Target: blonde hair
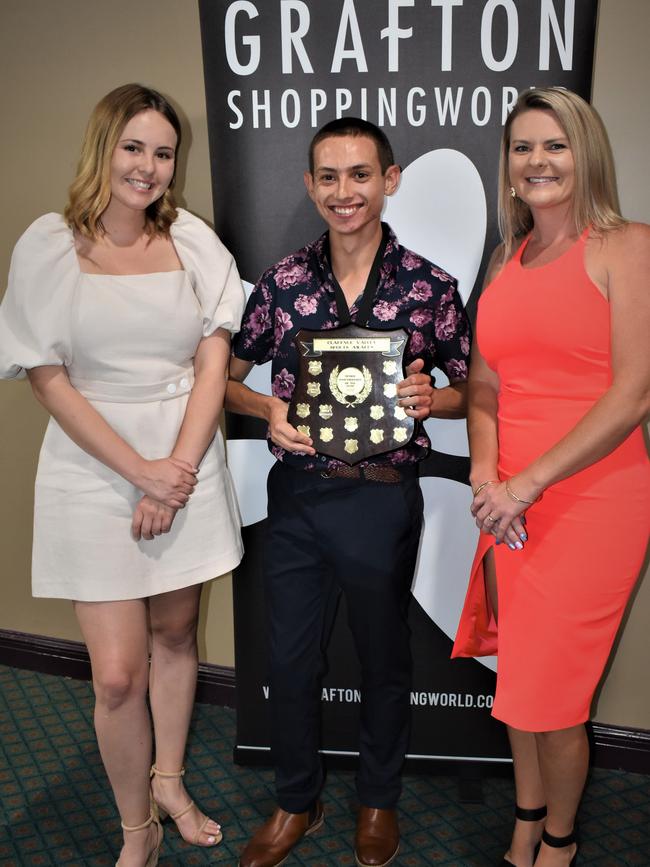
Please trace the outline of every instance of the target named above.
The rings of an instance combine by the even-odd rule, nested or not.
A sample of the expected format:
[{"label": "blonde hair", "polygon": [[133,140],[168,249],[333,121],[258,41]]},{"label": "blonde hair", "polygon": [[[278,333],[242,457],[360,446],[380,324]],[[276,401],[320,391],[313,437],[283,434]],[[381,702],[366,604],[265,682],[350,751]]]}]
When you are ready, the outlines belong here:
[{"label": "blonde hair", "polygon": [[[91,114],[84,137],[76,176],[69,189],[69,200],[64,211],[64,216],[69,226],[84,236],[93,239],[105,233],[100,219],[108,205],[111,197],[110,166],[113,153],[125,126],[134,116],[143,111],[154,110],[163,115],[173,128],[177,136],[176,155],[181,142],[181,128],[177,114],[169,102],[156,91],[138,84],[126,84],[113,90],[101,99]],[[152,235],[168,236],[170,226],[177,216],[176,205],[172,190],[176,174],[176,162],[170,188],[146,210],[148,229]]]},{"label": "blonde hair", "polygon": [[511,256],[518,238],[530,232],[533,226],[533,219],[529,208],[521,199],[512,197],[508,163],[512,124],[517,117],[530,110],[552,111],[566,136],[574,159],[575,181],[573,204],[573,216],[576,232],[581,234],[589,224],[598,232],[620,227],[625,221],[620,212],[613,157],[607,133],[600,117],[594,108],[575,93],[559,87],[531,88],[521,93],[505,124],[501,142],[498,197],[498,224],[503,243],[504,262]]}]

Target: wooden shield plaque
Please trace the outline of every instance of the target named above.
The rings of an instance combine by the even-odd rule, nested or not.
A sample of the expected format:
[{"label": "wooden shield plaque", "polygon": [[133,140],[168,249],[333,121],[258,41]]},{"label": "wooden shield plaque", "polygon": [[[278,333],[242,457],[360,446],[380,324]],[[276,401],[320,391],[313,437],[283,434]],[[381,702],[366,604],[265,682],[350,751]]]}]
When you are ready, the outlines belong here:
[{"label": "wooden shield plaque", "polygon": [[353,465],[383,453],[404,447],[415,433],[415,422],[397,403],[396,385],[404,379],[404,352],[409,335],[404,329],[373,330],[350,324],[340,328],[322,331],[300,330],[294,339],[299,356],[299,374],[288,412],[288,422],[310,437],[317,452]]}]

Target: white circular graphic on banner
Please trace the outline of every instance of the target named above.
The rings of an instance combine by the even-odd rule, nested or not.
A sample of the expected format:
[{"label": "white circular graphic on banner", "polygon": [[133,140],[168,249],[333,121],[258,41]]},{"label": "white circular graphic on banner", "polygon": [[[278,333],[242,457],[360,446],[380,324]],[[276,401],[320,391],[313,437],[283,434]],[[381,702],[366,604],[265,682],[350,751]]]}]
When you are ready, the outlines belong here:
[{"label": "white circular graphic on banner", "polygon": [[[469,510],[472,498],[470,487],[447,479],[434,477],[422,477],[420,483],[424,498],[424,526],[412,592],[423,609],[437,626],[453,641],[455,636],[466,593],[469,577],[478,539],[478,531]],[[486,657],[476,660],[496,671],[496,657]]]},{"label": "white circular graphic on banner", "polygon": [[266,481],[269,471],[276,460],[269,450],[266,439],[238,439],[228,441],[227,450],[228,465],[235,487],[243,525],[248,526],[263,520],[267,517],[267,504]]},{"label": "white circular graphic on banner", "polygon": [[[400,186],[395,195],[387,199],[384,216],[395,232],[402,245],[422,255],[457,278],[460,296],[466,302],[474,286],[484,250],[487,221],[486,199],[483,184],[478,171],[470,159],[459,151],[451,149],[437,149],[420,156],[403,171]],[[431,419],[424,424],[436,451],[457,456],[469,456],[465,420]],[[435,372],[436,387],[443,387],[448,384],[447,377],[437,368]]]},{"label": "white circular graphic on banner", "polygon": [[424,154],[407,166],[403,173],[398,191],[386,200],[384,217],[393,229],[402,245],[422,255],[457,278],[461,296],[466,303],[474,286],[484,250],[487,221],[487,209],[483,182],[473,162],[465,155],[453,149],[437,149]]},{"label": "white circular graphic on banner", "polygon": [[[459,293],[466,304],[474,286],[484,251],[487,222],[487,208],[483,183],[477,169],[467,156],[453,149],[438,149],[422,155],[405,168],[397,194],[387,199],[384,217],[393,229],[402,245],[419,253],[457,278]],[[431,619],[449,638],[454,639],[467,587],[478,534],[469,510],[471,495],[470,487],[443,478],[423,477],[420,482],[424,497],[425,525],[412,593]],[[465,420],[429,419],[424,423],[434,449],[441,453],[465,457],[469,454]],[[447,377],[437,368],[434,373],[437,387],[448,385]],[[496,657],[486,657],[477,661],[496,671]]]},{"label": "white circular graphic on banner", "polygon": [[[424,425],[432,444],[432,448],[441,453],[463,457],[469,457],[469,446],[467,436],[466,419],[433,419],[425,420]],[[449,384],[447,377],[437,368],[434,375],[436,388],[441,388]]]},{"label": "white circular graphic on banner", "polygon": [[[227,462],[235,487],[243,526],[248,526],[263,520],[267,517],[267,504],[266,479],[275,459],[269,450],[266,439],[233,439],[227,441]],[[271,362],[261,365],[254,365],[246,379],[246,385],[253,390],[266,395],[271,395]],[[242,280],[246,296],[250,296],[254,284]]]}]

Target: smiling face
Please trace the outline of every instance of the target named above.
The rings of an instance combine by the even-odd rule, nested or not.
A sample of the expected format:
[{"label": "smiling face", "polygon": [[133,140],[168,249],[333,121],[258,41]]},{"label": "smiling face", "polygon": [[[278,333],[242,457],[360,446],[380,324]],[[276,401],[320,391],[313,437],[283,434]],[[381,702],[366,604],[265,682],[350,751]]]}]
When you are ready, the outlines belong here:
[{"label": "smiling face", "polygon": [[176,133],[171,125],[161,113],[152,109],[137,113],[124,127],[111,158],[110,178],[111,182],[111,201],[108,208],[114,211],[118,208],[143,211],[164,194],[173,179],[175,165]]},{"label": "smiling face", "polygon": [[314,152],[314,173],[306,172],[304,178],[308,193],[333,235],[369,237],[378,231],[385,197],[396,191],[399,182],[400,170],[395,164],[382,173],[376,145],[372,139],[363,135],[328,136],[316,146]]},{"label": "smiling face", "polygon": [[571,205],[575,187],[575,164],[566,134],[552,111],[532,109],[519,114],[512,123],[508,156],[508,168],[510,181],[518,197],[524,201],[533,212],[537,209]]}]

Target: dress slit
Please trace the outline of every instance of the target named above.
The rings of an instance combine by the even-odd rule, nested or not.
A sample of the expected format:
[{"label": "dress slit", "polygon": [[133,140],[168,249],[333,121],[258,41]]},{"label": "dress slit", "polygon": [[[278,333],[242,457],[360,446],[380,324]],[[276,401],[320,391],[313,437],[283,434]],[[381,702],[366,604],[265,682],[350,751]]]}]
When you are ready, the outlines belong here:
[{"label": "dress slit", "polygon": [[481,533],[477,549],[471,569],[469,585],[463,613],[451,657],[468,657],[493,655],[497,653],[497,619],[489,598],[484,566],[484,558],[491,549],[494,553],[494,537],[490,534]]}]

